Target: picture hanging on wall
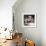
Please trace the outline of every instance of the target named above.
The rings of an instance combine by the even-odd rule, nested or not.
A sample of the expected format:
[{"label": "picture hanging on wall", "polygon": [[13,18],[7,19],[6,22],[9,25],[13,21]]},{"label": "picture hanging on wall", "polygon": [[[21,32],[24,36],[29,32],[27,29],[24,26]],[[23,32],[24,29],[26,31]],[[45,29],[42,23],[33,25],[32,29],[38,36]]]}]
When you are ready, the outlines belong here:
[{"label": "picture hanging on wall", "polygon": [[36,27],[36,14],[34,13],[24,13],[22,16],[22,23],[23,27]]}]

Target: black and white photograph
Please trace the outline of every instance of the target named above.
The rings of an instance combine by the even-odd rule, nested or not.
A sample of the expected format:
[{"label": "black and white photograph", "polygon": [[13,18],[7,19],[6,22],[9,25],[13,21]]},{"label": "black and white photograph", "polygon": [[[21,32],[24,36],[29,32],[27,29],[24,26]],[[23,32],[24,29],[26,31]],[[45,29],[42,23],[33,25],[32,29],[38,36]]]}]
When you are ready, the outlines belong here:
[{"label": "black and white photograph", "polygon": [[22,19],[24,27],[36,27],[36,14],[24,14],[23,17],[23,21]]}]

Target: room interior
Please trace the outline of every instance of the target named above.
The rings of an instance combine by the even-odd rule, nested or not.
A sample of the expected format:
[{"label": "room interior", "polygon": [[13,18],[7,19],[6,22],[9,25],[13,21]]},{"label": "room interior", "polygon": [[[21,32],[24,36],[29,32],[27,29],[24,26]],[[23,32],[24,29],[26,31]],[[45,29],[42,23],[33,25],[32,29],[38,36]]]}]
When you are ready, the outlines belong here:
[{"label": "room interior", "polygon": [[[45,0],[7,0],[7,1],[5,0],[3,1],[3,0],[0,0],[0,46],[46,46],[46,1]],[[34,19],[34,22],[31,23],[31,25],[24,25],[25,22],[25,19],[26,17],[28,18],[27,16],[29,16],[29,15],[32,16],[33,14],[34,18],[33,18]],[[29,21],[26,24],[29,24]],[[26,17],[24,18],[24,16],[26,15]],[[35,17],[35,16],[37,16]],[[35,18],[35,19],[34,18]],[[33,24],[32,24],[33,23]]]}]

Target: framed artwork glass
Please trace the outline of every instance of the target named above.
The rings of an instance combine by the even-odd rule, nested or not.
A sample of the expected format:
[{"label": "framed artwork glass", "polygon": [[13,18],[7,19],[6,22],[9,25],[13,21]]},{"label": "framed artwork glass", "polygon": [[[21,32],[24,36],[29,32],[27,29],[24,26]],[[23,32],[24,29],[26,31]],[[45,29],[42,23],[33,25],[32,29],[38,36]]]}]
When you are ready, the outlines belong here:
[{"label": "framed artwork glass", "polygon": [[23,27],[36,27],[36,13],[24,13],[22,16],[22,23]]}]

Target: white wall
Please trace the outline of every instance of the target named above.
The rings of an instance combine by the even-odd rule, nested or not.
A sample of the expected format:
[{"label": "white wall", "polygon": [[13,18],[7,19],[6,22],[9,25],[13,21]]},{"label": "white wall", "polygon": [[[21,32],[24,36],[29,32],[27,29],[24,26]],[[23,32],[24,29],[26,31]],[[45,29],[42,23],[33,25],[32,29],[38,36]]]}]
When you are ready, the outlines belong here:
[{"label": "white wall", "polygon": [[[15,24],[15,28],[19,31],[17,32],[22,32],[23,33],[23,37],[29,39],[34,40],[34,41],[36,45],[37,46],[41,46],[41,0],[24,0],[20,3],[16,3],[13,7],[14,16],[15,22],[14,21]],[[26,12],[27,13],[32,13],[32,12],[36,13],[37,19],[37,26],[38,27],[34,28],[29,27],[31,28],[27,27],[22,27],[22,14]],[[18,1],[19,2],[22,0]],[[17,5],[17,6],[16,7],[16,5]]]},{"label": "white wall", "polygon": [[42,46],[46,46],[46,0],[42,0],[41,3],[41,37],[42,39],[41,38],[42,42]]},{"label": "white wall", "polygon": [[12,7],[16,1],[17,0],[0,0],[0,27],[6,27],[10,29],[12,28]]},{"label": "white wall", "polygon": [[[14,24],[15,22],[15,28],[19,31],[17,32],[22,32],[23,33],[25,38],[27,37],[29,39],[33,39],[35,42],[36,46],[46,46],[46,0],[24,0],[20,3],[21,0],[20,1],[18,0],[18,3],[14,4],[13,9],[14,14],[15,18],[14,17],[15,21]],[[30,12],[28,13],[33,12],[35,12],[37,15],[37,27],[35,28],[26,28],[22,27],[22,13],[24,13],[25,12]]]}]

